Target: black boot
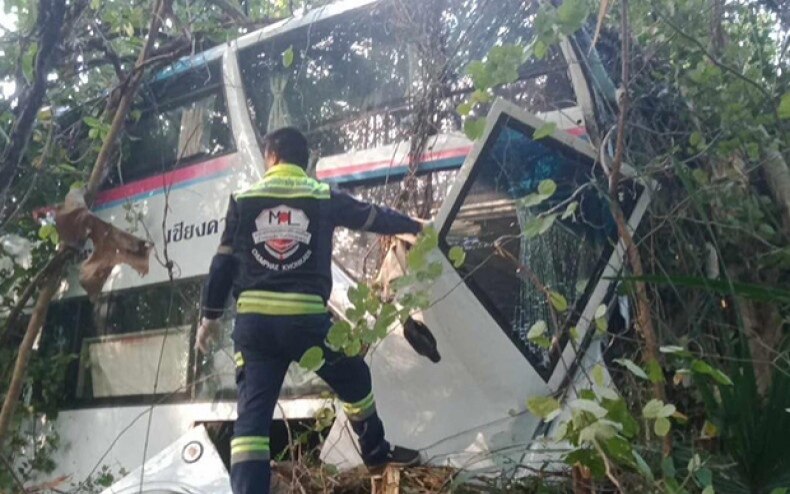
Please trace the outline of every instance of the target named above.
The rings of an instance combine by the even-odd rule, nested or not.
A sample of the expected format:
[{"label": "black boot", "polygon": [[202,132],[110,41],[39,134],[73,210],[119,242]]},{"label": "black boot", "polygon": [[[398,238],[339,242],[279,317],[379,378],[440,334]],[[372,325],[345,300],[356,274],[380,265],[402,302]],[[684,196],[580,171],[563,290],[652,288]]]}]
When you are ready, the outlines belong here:
[{"label": "black boot", "polygon": [[383,461],[379,463],[367,465],[368,470],[372,472],[379,472],[384,470],[388,466],[403,467],[418,466],[421,462],[421,457],[419,451],[397,446],[392,446]]}]

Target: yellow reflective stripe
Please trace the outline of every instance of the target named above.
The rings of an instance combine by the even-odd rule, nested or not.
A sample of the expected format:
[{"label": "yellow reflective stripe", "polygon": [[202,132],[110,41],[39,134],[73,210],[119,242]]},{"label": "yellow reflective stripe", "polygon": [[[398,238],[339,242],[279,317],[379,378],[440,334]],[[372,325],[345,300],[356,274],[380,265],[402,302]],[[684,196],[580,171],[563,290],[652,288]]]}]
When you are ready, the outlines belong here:
[{"label": "yellow reflective stripe", "polygon": [[231,446],[231,454],[253,451],[269,451],[269,444],[263,445],[250,444],[248,445]]},{"label": "yellow reflective stripe", "polygon": [[358,402],[352,403],[347,403],[343,405],[344,410],[349,414],[354,415],[362,413],[373,406],[374,406],[375,402],[374,396],[372,392],[367,396]]},{"label": "yellow reflective stripe", "polygon": [[266,177],[277,176],[281,176],[302,177],[309,178],[304,170],[300,166],[289,163],[280,163],[272,167],[267,170],[264,175]]},{"label": "yellow reflective stripe", "polygon": [[306,197],[320,199],[328,199],[332,196],[329,185],[310,178],[299,168],[292,165],[287,165],[299,170],[299,173],[281,170],[275,173],[267,172],[266,176],[259,183],[248,189],[237,194],[236,199],[252,198],[259,197],[289,198]]},{"label": "yellow reflective stripe", "polygon": [[328,188],[326,190],[306,189],[265,188],[258,190],[243,193],[238,195],[236,199],[259,198],[273,198],[284,199],[303,198],[326,199],[331,199],[331,194]]},{"label": "yellow reflective stripe", "polygon": [[282,293],[259,290],[249,290],[241,293],[237,303],[237,313],[257,313],[271,315],[288,315],[321,314],[326,313],[326,306],[322,297],[312,294],[290,293]]},{"label": "yellow reflective stripe", "polygon": [[248,298],[257,300],[266,299],[273,299],[291,301],[299,301],[316,303],[320,304],[324,304],[323,298],[321,296],[312,294],[290,293],[275,292],[259,290],[246,290],[240,294],[240,299],[246,299]]},{"label": "yellow reflective stripe", "polygon": [[244,360],[243,356],[241,352],[235,352],[234,357],[235,363],[237,367],[240,367],[244,366]]},{"label": "yellow reflective stripe", "polygon": [[326,313],[326,307],[322,304],[314,304],[297,302],[277,301],[253,301],[240,299],[237,304],[237,313],[241,314],[254,313],[269,315],[294,315],[317,314],[322,314]]},{"label": "yellow reflective stripe", "polygon": [[239,436],[231,439],[231,447],[246,445],[251,444],[255,444],[268,447],[270,441],[268,437],[264,436]]}]

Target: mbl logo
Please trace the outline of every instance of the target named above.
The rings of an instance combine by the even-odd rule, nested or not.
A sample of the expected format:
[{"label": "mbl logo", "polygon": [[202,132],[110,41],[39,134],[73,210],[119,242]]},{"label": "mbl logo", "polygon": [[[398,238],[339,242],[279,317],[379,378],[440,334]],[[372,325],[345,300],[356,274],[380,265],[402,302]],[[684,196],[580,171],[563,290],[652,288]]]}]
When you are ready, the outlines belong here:
[{"label": "mbl logo", "polygon": [[291,211],[275,211],[269,210],[269,224],[287,225],[292,225],[291,216]]}]

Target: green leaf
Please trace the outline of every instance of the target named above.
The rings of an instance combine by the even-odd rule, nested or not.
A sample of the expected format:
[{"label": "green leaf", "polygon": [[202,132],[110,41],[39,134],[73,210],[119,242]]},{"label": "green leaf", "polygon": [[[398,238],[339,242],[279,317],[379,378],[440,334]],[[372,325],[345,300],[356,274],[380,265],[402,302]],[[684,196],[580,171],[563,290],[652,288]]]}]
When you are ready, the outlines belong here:
[{"label": "green leaf", "polygon": [[621,436],[616,435],[600,443],[606,454],[613,459],[614,459],[617,464],[626,465],[632,468],[636,467],[636,463],[633,456],[631,443]]},{"label": "green leaf", "polygon": [[294,51],[292,46],[288,46],[290,47],[282,53],[282,63],[285,68],[289,68],[293,64],[294,58]]},{"label": "green leaf", "polygon": [[563,312],[567,311],[568,307],[568,303],[563,295],[555,291],[551,291],[549,294],[549,299],[552,306],[559,312]]},{"label": "green leaf", "polygon": [[729,377],[720,370],[701,360],[695,359],[691,365],[691,370],[696,373],[709,376],[718,383],[723,385],[732,386],[733,383]]},{"label": "green leaf", "polygon": [[593,414],[597,418],[602,418],[608,414],[607,410],[593,400],[583,399],[577,399],[570,402],[569,405],[572,409],[584,411]]},{"label": "green leaf", "polygon": [[689,140],[690,145],[696,148],[700,146],[700,144],[704,144],[704,139],[702,135],[699,131],[695,131],[690,135]]},{"label": "green leaf", "polygon": [[456,111],[459,115],[463,116],[467,116],[471,111],[473,107],[473,103],[467,101],[462,103],[457,106]]},{"label": "green leaf", "polygon": [[487,67],[482,61],[476,60],[468,64],[466,71],[471,78],[474,86],[478,89],[485,89],[490,88],[492,84],[492,80]]},{"label": "green leaf", "polygon": [[622,426],[622,434],[627,438],[634,437],[639,431],[639,424],[629,411],[625,402],[621,397],[616,400],[603,400],[602,405],[608,412],[606,417],[611,420],[618,423]]},{"label": "green leaf", "polygon": [[605,375],[604,368],[602,364],[596,364],[593,368],[591,372],[591,376],[594,383],[599,386],[604,386],[605,380]]},{"label": "green leaf", "polygon": [[605,473],[605,465],[603,460],[594,449],[580,448],[569,453],[564,460],[568,465],[573,466],[579,464],[588,468],[596,479],[600,479],[604,477]]},{"label": "green leaf", "polygon": [[38,235],[40,239],[45,240],[51,237],[56,231],[55,225],[51,224],[44,224],[39,228]]},{"label": "green leaf", "polygon": [[546,396],[538,396],[527,399],[527,408],[532,414],[548,422],[552,420],[559,415],[561,411],[559,402],[554,398]]},{"label": "green leaf", "polygon": [[695,476],[700,485],[706,487],[711,487],[713,478],[711,470],[708,468],[703,467],[695,471]]},{"label": "green leaf", "polygon": [[779,119],[790,119],[790,91],[783,94],[777,110],[779,115]]},{"label": "green leaf", "polygon": [[538,186],[538,192],[547,198],[552,196],[556,192],[557,186],[556,182],[551,179],[545,179],[540,182]]},{"label": "green leaf", "polygon": [[633,455],[636,463],[637,470],[646,478],[651,482],[655,480],[652,472],[650,468],[646,462],[640,454],[636,450],[632,450]]},{"label": "green leaf", "polygon": [[299,362],[299,365],[303,368],[310,371],[315,371],[321,368],[325,361],[324,358],[324,352],[320,347],[316,346],[310,348],[304,353]]},{"label": "green leaf", "polygon": [[102,122],[99,119],[92,116],[84,116],[82,120],[87,125],[91,128],[99,128],[102,126]]},{"label": "green leaf", "polygon": [[646,365],[647,369],[647,373],[649,380],[653,383],[660,383],[664,382],[664,376],[661,367],[657,361],[651,358]]},{"label": "green leaf", "polygon": [[570,34],[578,30],[586,19],[588,14],[587,5],[584,0],[565,0],[557,10],[557,18],[560,24],[564,27],[563,32],[565,34]]},{"label": "green leaf", "polygon": [[600,304],[596,309],[594,316],[595,319],[600,319],[606,317],[607,307],[605,304]]},{"label": "green leaf", "polygon": [[466,253],[461,246],[452,246],[448,252],[448,258],[452,263],[455,268],[459,268],[463,266],[466,257]]},{"label": "green leaf", "polygon": [[651,399],[643,408],[642,413],[644,418],[650,419],[663,418],[667,418],[676,412],[676,406],[669,404],[664,404],[661,400],[655,399]]},{"label": "green leaf", "polygon": [[554,213],[541,218],[541,222],[540,227],[537,234],[542,234],[549,230],[554,223],[558,215]]},{"label": "green leaf", "polygon": [[779,488],[774,488],[771,492],[770,494],[788,494],[788,492],[790,489],[790,488],[785,487],[781,487]]},{"label": "green leaf", "polygon": [[530,239],[538,236],[543,223],[541,217],[530,219],[524,227],[523,233],[526,238]]},{"label": "green leaf", "polygon": [[549,136],[553,134],[557,128],[557,124],[553,122],[547,122],[537,129],[535,131],[533,134],[533,140],[539,140]]},{"label": "green leaf", "polygon": [[348,341],[351,330],[351,327],[349,323],[345,321],[340,321],[333,324],[329,330],[326,339],[327,344],[333,349],[336,350],[343,348]]},{"label": "green leaf", "polygon": [[618,430],[612,425],[615,423],[605,420],[597,420],[583,428],[579,433],[579,441],[582,442],[606,441],[616,436]]},{"label": "green leaf", "polygon": [[713,486],[712,485],[708,485],[703,489],[701,494],[715,494],[715,490]]},{"label": "green leaf", "polygon": [[536,58],[540,60],[544,58],[548,52],[548,45],[541,40],[537,40],[533,46],[533,53]]},{"label": "green leaf", "polygon": [[358,338],[353,339],[345,346],[344,351],[345,355],[349,357],[353,357],[358,355],[361,352],[362,344],[361,340]]},{"label": "green leaf", "polygon": [[528,331],[527,335],[527,339],[531,341],[535,339],[545,335],[548,329],[545,321],[539,320],[532,325]]},{"label": "green leaf", "polygon": [[704,439],[716,438],[719,434],[718,427],[710,421],[705,420],[702,427],[701,432],[701,437]]},{"label": "green leaf", "polygon": [[364,316],[364,307],[352,307],[345,310],[345,316],[350,320],[355,322],[360,319]]},{"label": "green leaf", "polygon": [[524,207],[530,207],[538,205],[545,201],[547,197],[537,193],[531,193],[524,197],[521,201],[521,205]]},{"label": "green leaf", "polygon": [[479,138],[483,135],[485,128],[486,122],[485,118],[482,117],[478,118],[467,118],[464,122],[464,132],[467,137],[472,140],[475,140]]},{"label": "green leaf", "polygon": [[606,333],[606,332],[608,328],[608,321],[604,318],[596,318],[595,321],[596,329],[598,333]]},{"label": "green leaf", "polygon": [[[426,269],[426,273],[430,279],[435,279],[441,276],[443,269],[441,262],[432,262],[428,264]],[[463,257],[461,260],[461,266],[465,258],[465,253],[462,248],[458,247],[463,252]],[[460,265],[456,267],[461,267]]]},{"label": "green leaf", "polygon": [[658,437],[663,437],[667,435],[671,427],[670,421],[667,418],[661,417],[655,421],[654,427],[654,431]]},{"label": "green leaf", "polygon": [[492,98],[488,91],[481,89],[477,89],[472,93],[471,100],[474,103],[485,103],[490,102]]},{"label": "green leaf", "polygon": [[597,396],[603,399],[613,401],[618,400],[619,398],[618,394],[612,389],[604,386],[594,385],[593,390]]},{"label": "green leaf", "polygon": [[619,364],[627,369],[633,374],[638,377],[642,379],[649,380],[648,376],[643,369],[631,360],[623,358],[624,359],[614,359],[614,362]]},{"label": "green leaf", "polygon": [[581,337],[576,326],[574,326],[570,328],[570,335],[574,343],[578,344],[580,340]]},{"label": "green leaf", "polygon": [[572,201],[574,202],[569,203],[566,208],[561,217],[563,220],[567,219],[572,216],[574,216],[575,212],[578,208],[579,204],[577,201]]},{"label": "green leaf", "polygon": [[660,350],[661,353],[673,354],[678,353],[685,352],[685,349],[683,347],[674,345],[669,345],[671,346],[661,346],[659,350]]}]

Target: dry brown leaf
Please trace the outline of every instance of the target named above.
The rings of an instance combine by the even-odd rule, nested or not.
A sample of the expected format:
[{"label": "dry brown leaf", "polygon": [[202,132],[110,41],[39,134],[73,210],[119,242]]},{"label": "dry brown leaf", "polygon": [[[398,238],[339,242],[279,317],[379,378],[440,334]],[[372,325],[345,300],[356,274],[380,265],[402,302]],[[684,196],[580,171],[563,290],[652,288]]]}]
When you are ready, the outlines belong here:
[{"label": "dry brown leaf", "polygon": [[136,237],[104,221],[88,210],[81,198],[68,194],[65,205],[57,210],[55,218],[56,228],[61,240],[68,245],[80,247],[89,237],[93,243],[93,250],[88,258],[81,264],[79,280],[91,299],[98,295],[114,267],[118,264],[126,263],[142,276],[147,275],[149,268],[149,256],[152,244]]}]

